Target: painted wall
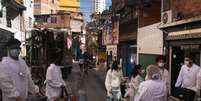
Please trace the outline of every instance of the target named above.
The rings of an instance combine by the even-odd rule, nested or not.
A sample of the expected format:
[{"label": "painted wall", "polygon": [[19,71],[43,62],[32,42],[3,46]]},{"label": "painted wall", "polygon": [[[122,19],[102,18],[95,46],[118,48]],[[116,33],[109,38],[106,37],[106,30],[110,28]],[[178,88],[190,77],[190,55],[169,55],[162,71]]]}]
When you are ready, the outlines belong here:
[{"label": "painted wall", "polygon": [[201,13],[201,5],[200,7],[201,1],[199,0],[170,0],[171,4],[171,9],[172,9],[177,12],[181,14],[179,15],[181,15],[183,19],[186,19],[197,16],[200,16],[201,15],[200,11]]},{"label": "painted wall", "polygon": [[82,30],[83,22],[79,20],[70,20],[70,27],[72,32],[81,32]]},{"label": "painted wall", "polygon": [[58,0],[34,0],[34,15],[47,14],[51,14],[51,13],[55,14],[59,8],[58,5],[59,1],[58,3]]},{"label": "painted wall", "polygon": [[34,1],[32,0],[24,0],[24,4],[26,8],[26,11],[25,9],[23,16],[24,14],[24,21],[25,27],[25,31],[29,31],[33,28],[34,18],[33,14],[34,6]]},{"label": "painted wall", "polygon": [[138,49],[138,54],[142,53],[143,54],[163,54],[163,32],[156,27],[159,26],[160,23],[157,23],[155,24],[144,27],[138,29],[137,43]]},{"label": "painted wall", "polygon": [[70,11],[74,12],[79,11],[80,6],[80,2],[77,0],[59,0],[59,10],[66,11]]}]

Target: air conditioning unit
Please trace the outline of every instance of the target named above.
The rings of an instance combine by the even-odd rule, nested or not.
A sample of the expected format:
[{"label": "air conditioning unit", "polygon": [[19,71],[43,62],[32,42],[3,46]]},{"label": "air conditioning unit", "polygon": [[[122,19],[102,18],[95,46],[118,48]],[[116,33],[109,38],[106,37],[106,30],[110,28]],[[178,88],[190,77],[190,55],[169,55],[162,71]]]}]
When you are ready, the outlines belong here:
[{"label": "air conditioning unit", "polygon": [[173,21],[173,11],[171,10],[167,10],[169,11],[162,12],[161,17],[161,23],[164,24],[172,23]]}]

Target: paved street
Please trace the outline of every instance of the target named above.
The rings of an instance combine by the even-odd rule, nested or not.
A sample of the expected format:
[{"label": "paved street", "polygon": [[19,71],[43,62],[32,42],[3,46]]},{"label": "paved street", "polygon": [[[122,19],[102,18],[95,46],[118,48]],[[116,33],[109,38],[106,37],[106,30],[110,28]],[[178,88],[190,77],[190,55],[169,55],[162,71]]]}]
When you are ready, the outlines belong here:
[{"label": "paved street", "polygon": [[82,78],[80,74],[79,66],[78,64],[74,64],[73,66],[72,73],[69,75],[67,81],[66,79],[67,88],[68,92],[72,94],[77,96],[78,101],[105,101],[106,95],[106,91],[104,87],[104,81],[98,76],[100,76],[96,70],[97,69],[90,69],[89,71],[89,75]]}]

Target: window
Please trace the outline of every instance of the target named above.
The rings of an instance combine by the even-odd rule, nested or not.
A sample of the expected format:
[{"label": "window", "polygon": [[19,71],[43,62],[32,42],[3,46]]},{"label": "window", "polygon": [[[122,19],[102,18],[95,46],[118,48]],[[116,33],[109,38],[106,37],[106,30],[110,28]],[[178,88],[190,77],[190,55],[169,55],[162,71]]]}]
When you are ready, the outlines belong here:
[{"label": "window", "polygon": [[56,17],[51,17],[51,23],[57,23],[57,21]]},{"label": "window", "polygon": [[33,18],[29,17],[29,26],[31,29],[32,25],[32,19]]},{"label": "window", "polygon": [[34,7],[36,9],[38,9],[42,6],[40,4],[36,4],[35,2]]},{"label": "window", "polygon": [[51,14],[53,14],[53,10],[51,10]]}]

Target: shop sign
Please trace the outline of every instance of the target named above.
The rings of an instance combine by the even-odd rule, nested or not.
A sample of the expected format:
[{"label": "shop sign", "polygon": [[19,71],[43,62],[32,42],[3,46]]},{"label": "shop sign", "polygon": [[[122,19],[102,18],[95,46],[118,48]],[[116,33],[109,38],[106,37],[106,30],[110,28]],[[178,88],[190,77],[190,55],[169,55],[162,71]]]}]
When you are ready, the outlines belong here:
[{"label": "shop sign", "polygon": [[183,45],[179,48],[181,48],[181,50],[190,50],[199,49],[200,47],[200,45]]},{"label": "shop sign", "polygon": [[110,54],[111,56],[110,51],[112,51],[112,55],[116,56],[117,56],[117,45],[107,45],[107,48],[106,46],[107,50],[106,48],[107,52],[109,53],[109,56]]},{"label": "shop sign", "polygon": [[193,29],[181,31],[171,32],[169,33],[167,38],[165,39],[169,40],[172,40],[185,39],[200,38],[201,38],[201,29],[199,28],[195,29]]},{"label": "shop sign", "polygon": [[200,38],[201,38],[201,33],[198,33],[194,34],[186,34],[182,35],[168,36],[167,35],[166,40],[173,40],[186,39]]}]

